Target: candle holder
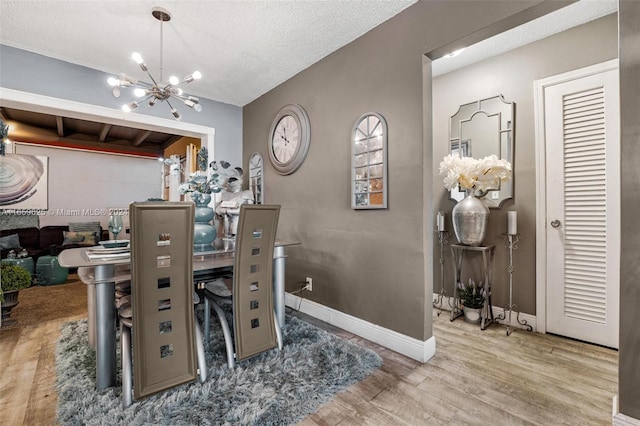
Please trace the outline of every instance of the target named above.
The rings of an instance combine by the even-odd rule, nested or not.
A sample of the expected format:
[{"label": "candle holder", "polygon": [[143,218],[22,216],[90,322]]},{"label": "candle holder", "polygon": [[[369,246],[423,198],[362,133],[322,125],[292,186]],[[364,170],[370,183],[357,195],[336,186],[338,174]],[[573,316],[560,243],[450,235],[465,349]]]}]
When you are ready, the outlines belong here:
[{"label": "candle holder", "polygon": [[516,312],[516,319],[517,323],[525,327],[530,333],[534,328],[528,324],[526,320],[520,320],[519,317],[520,312],[519,312],[516,304],[513,304],[512,299],[513,273],[515,269],[513,265],[513,250],[518,248],[517,245],[520,239],[520,234],[503,234],[507,241],[507,246],[509,250],[509,263],[507,269],[509,276],[509,304],[504,305],[503,313],[497,316],[495,320],[506,320],[508,311],[508,321],[506,331],[507,336],[511,335],[512,312]]},{"label": "candle holder", "polygon": [[[441,290],[437,293],[437,297],[433,303],[433,307],[438,309],[437,317],[438,315],[439,317],[443,309],[442,308],[446,294],[444,288],[444,245],[448,243],[448,231],[436,229],[438,236],[439,245],[440,253],[440,257],[439,261],[440,263],[441,285]],[[454,307],[451,304],[451,300],[448,301],[450,307]]]}]

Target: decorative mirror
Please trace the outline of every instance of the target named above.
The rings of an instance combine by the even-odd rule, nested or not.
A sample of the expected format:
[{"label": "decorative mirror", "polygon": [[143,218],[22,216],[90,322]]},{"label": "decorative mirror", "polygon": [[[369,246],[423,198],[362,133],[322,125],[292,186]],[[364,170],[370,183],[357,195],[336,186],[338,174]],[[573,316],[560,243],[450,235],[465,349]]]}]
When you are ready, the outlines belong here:
[{"label": "decorative mirror", "polygon": [[378,209],[387,207],[387,127],[385,119],[377,113],[368,113],[361,116],[354,125],[352,133],[352,162],[351,179],[352,209]]},{"label": "decorative mirror", "polygon": [[[450,152],[461,157],[472,157],[478,159],[494,154],[499,158],[509,161],[513,165],[515,112],[515,103],[505,101],[502,95],[493,97],[461,105],[456,113],[450,119]],[[494,189],[490,189],[484,196],[485,205],[490,208],[499,208],[507,200],[513,198],[513,178],[505,182],[498,183]],[[457,188],[450,191],[450,199],[457,201],[462,200],[465,196],[463,188]]]},{"label": "decorative mirror", "polygon": [[261,154],[256,152],[250,156],[249,165],[249,188],[254,196],[254,200],[255,204],[264,204],[263,171],[263,159]]}]

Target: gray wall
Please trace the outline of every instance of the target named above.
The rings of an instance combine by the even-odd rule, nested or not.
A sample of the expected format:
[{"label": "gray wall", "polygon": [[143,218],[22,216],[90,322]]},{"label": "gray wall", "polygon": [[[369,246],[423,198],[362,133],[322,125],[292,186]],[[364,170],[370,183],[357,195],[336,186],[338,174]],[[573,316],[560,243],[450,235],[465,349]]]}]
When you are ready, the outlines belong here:
[{"label": "gray wall", "polygon": [[[114,98],[106,81],[109,75],[100,71],[0,44],[0,86],[6,88],[115,109],[119,109],[124,98]],[[234,164],[240,164],[242,157],[242,111],[240,107],[201,98],[202,112],[198,113],[186,107],[180,109],[183,122],[201,125],[215,128],[215,136],[216,158],[224,159]],[[154,108],[144,107],[137,108],[135,114],[144,114],[172,120],[168,105],[158,104]]]},{"label": "gray wall", "polygon": [[[286,282],[288,291],[297,290],[306,275],[314,278],[313,292],[308,295],[314,301],[381,326],[421,340],[431,338],[432,240],[433,209],[432,204],[431,135],[427,124],[423,130],[425,114],[430,117],[430,103],[423,104],[423,54],[540,2],[534,1],[505,2],[501,1],[421,1],[353,42],[305,70],[244,108],[244,163],[253,151],[261,152],[266,161],[266,202],[282,204],[279,237],[301,241],[302,245],[289,251]],[[382,114],[388,123],[389,208],[385,210],[356,211],[350,209],[350,133],[355,120],[364,113],[372,111]],[[288,103],[299,103],[310,116],[312,141],[306,161],[293,175],[278,176],[268,162],[267,145],[269,129],[278,110]]]},{"label": "gray wall", "polygon": [[640,246],[638,212],[640,205],[640,17],[640,1],[622,0],[619,4],[620,26],[620,73],[622,141],[621,150],[622,201],[621,220],[621,253],[620,314],[619,383],[619,412],[640,420],[640,326],[640,287],[639,283],[640,271]]},{"label": "gray wall", "polygon": [[[518,210],[518,230],[522,237],[514,254],[514,301],[522,312],[535,315],[536,281],[536,226],[535,119],[533,81],[612,59],[618,57],[617,14],[613,14],[572,29],[433,79],[433,117],[434,153],[433,166],[434,174],[433,191],[436,209],[447,213],[447,228],[451,233],[449,241],[456,242],[451,223],[451,210],[455,203],[449,200],[437,171],[439,163],[448,152],[448,141],[449,117],[456,113],[459,105],[502,94],[507,102],[516,102],[515,125],[515,161],[513,165],[515,189],[515,198],[504,203],[501,209],[491,209],[486,244],[496,245],[493,273],[492,302],[494,306],[502,306],[508,303],[508,277],[507,270],[508,254],[502,234],[506,231],[506,210]],[[451,250],[445,250],[445,289],[450,296],[453,292]],[[440,289],[440,273],[435,276],[436,290]],[[439,268],[439,257],[433,261],[434,268]],[[468,268],[476,280],[478,275],[472,268]]]}]

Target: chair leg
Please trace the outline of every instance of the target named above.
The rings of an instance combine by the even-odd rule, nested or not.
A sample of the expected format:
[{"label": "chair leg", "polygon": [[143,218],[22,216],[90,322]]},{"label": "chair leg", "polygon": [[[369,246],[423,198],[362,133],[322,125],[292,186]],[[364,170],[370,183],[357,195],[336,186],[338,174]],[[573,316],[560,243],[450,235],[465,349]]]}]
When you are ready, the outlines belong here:
[{"label": "chair leg", "polygon": [[277,340],[278,346],[278,350],[282,350],[283,348],[283,338],[281,328],[278,321],[277,315],[274,310],[274,317],[276,333]]},{"label": "chair leg", "polygon": [[220,321],[225,341],[227,356],[228,365],[230,369],[233,369],[235,365],[233,341],[231,336],[231,332],[227,321],[222,310],[218,304],[215,302],[211,304],[211,305],[215,311]]},{"label": "chair leg", "polygon": [[197,356],[197,360],[199,373],[199,379],[200,383],[204,383],[207,378],[207,370],[205,358],[205,354],[203,341],[199,324],[194,310],[195,337],[196,343]]},{"label": "chair leg", "polygon": [[204,341],[205,341],[207,345],[209,345],[210,335],[210,302],[209,298],[205,296],[204,299],[205,299],[204,320]]},{"label": "chair leg", "polygon": [[122,403],[123,409],[128,408],[132,403],[133,398],[132,379],[131,350],[131,329],[121,324],[121,344],[122,366]]}]

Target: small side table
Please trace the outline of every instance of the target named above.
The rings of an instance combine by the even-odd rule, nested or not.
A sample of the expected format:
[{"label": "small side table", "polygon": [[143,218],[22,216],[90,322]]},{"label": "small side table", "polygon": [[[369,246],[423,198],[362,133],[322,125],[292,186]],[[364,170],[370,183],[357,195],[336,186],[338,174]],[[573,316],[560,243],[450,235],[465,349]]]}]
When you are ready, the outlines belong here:
[{"label": "small side table", "polygon": [[458,284],[460,281],[462,266],[464,255],[467,251],[474,252],[478,252],[482,253],[483,263],[485,299],[481,314],[481,331],[494,321],[494,317],[491,307],[491,293],[492,273],[493,259],[495,246],[469,246],[452,244],[451,249],[453,258],[454,270],[454,291],[453,296],[454,302],[454,306],[451,311],[451,316],[450,321],[454,321],[458,317],[462,315],[463,311],[459,308],[460,302],[457,294]]}]

